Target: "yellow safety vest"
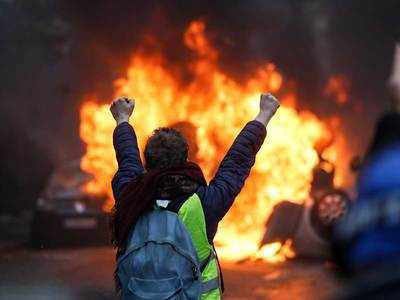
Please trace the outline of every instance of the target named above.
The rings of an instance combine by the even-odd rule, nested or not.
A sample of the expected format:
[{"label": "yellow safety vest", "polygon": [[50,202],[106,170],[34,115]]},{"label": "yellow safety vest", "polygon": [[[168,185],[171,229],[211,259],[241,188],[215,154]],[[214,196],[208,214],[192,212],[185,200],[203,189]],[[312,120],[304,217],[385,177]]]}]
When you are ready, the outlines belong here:
[{"label": "yellow safety vest", "polygon": [[194,194],[184,202],[178,212],[178,216],[185,226],[190,235],[200,261],[205,263],[205,266],[202,272],[202,281],[206,286],[207,282],[211,283],[217,279],[219,283],[219,287],[203,294],[202,293],[201,300],[217,300],[221,299],[221,289],[218,263],[212,245],[208,242],[204,212],[202,206],[201,201],[197,194]]}]

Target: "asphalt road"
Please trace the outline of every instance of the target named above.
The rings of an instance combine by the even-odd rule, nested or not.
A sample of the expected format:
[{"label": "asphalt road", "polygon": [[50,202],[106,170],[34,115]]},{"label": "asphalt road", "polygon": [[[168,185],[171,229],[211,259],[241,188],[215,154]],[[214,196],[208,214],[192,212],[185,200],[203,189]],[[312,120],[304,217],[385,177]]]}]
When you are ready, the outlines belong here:
[{"label": "asphalt road", "polygon": [[[0,299],[15,300],[47,299],[64,300],[98,299],[99,300],[114,299],[112,275],[114,264],[114,251],[107,247],[90,247],[77,249],[35,250],[21,247],[0,249]],[[222,262],[226,289],[224,300],[265,299],[293,300],[298,299],[327,299],[336,291],[337,285],[330,274],[330,264],[324,263],[293,261],[280,264],[270,264],[258,261],[240,263]]]}]

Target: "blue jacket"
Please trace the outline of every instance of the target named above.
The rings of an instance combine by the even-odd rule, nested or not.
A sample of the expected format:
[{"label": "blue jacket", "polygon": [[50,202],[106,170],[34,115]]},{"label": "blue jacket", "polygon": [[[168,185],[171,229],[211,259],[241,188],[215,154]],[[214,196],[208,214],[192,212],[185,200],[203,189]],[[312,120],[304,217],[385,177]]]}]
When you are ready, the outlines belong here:
[{"label": "blue jacket", "polygon": [[[266,136],[266,129],[264,125],[257,121],[251,121],[244,127],[223,159],[217,171],[215,176],[210,182],[208,186],[200,186],[196,192],[201,200],[206,220],[207,235],[210,243],[212,243],[217,230],[219,221],[223,218],[233,204],[234,200],[241,190],[250,171],[255,162],[255,158]],[[137,176],[145,171],[141,161],[135,131],[127,122],[116,126],[113,137],[114,146],[118,163],[118,169],[112,181],[112,187],[115,199],[118,199],[123,188],[127,184]]]},{"label": "blue jacket", "polygon": [[338,225],[335,231],[335,234],[343,253],[339,253],[342,257],[343,263],[348,270],[355,271],[364,270],[367,266],[378,265],[390,265],[400,264],[400,160],[400,142],[392,144],[388,144],[370,158],[368,163],[362,170],[359,176],[358,192],[359,194],[357,199],[345,218]]}]

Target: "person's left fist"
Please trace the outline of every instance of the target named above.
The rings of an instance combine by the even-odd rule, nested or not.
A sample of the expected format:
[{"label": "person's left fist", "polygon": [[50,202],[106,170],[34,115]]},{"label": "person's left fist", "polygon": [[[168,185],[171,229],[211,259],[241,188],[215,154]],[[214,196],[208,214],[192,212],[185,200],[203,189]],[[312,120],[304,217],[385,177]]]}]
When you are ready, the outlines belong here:
[{"label": "person's left fist", "polygon": [[270,93],[266,93],[268,94],[261,94],[260,97],[260,111],[269,115],[272,117],[276,112],[280,106],[280,104],[277,98],[276,98]]}]

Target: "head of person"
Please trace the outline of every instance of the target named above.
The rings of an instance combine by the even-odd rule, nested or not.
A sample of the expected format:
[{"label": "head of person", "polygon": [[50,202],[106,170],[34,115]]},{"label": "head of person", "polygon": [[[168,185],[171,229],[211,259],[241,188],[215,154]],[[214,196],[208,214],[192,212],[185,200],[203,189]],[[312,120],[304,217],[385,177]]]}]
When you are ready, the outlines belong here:
[{"label": "head of person", "polygon": [[199,163],[198,157],[199,147],[197,141],[197,127],[193,124],[191,122],[185,121],[180,121],[169,125],[169,127],[174,129],[181,133],[186,140],[188,144],[189,149],[188,150],[188,160],[194,162]]},{"label": "head of person", "polygon": [[148,140],[144,150],[145,166],[147,171],[167,169],[173,167],[181,165],[187,162],[189,149],[187,141],[180,132],[172,128],[161,127],[155,130]]}]

